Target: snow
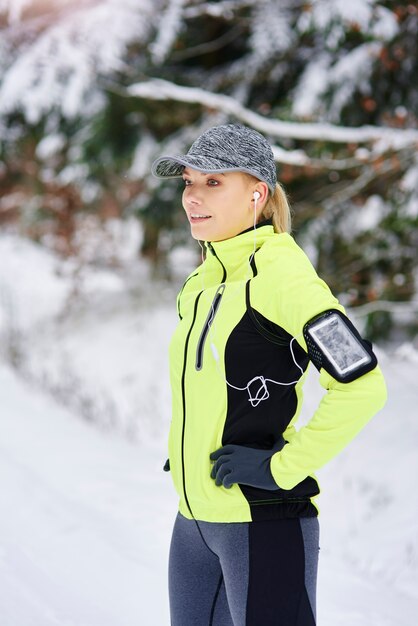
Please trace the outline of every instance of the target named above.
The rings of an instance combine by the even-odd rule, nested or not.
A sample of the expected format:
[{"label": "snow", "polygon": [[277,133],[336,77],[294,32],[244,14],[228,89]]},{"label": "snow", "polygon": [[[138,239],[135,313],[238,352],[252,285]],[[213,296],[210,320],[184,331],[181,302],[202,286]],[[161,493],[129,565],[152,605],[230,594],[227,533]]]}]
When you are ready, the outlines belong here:
[{"label": "snow", "polygon": [[370,76],[382,47],[380,42],[369,42],[358,46],[345,54],[330,67],[331,57],[324,53],[308,64],[295,90],[295,96],[292,107],[294,114],[304,117],[312,117],[320,114],[325,117],[324,96],[329,90],[333,91],[332,103],[329,107],[328,116],[329,120],[337,122],[340,117],[341,110],[348,104],[356,90],[368,94],[370,88],[369,83]]},{"label": "snow", "polygon": [[384,40],[388,40],[395,36],[399,28],[394,13],[381,6],[374,0],[352,0],[348,2],[344,0],[313,0],[312,5],[312,11],[306,10],[302,12],[298,21],[298,28],[302,32],[310,28],[315,27],[331,37],[327,40],[328,45],[338,45],[338,39],[344,36],[344,29],[354,26],[363,33],[371,33],[375,36]]},{"label": "snow", "polygon": [[28,387],[3,365],[0,370],[0,386],[2,394],[0,477],[3,513],[0,520],[0,577],[1,583],[0,612],[4,626],[132,626],[142,623],[157,626],[168,622],[165,577],[170,528],[176,511],[176,502],[167,477],[161,470],[163,449],[139,448],[99,432],[80,421],[45,396]]},{"label": "snow", "polygon": [[375,61],[378,57],[382,48],[382,44],[375,42],[363,44],[351,51],[345,54],[329,71],[329,86],[335,87],[335,92],[332,105],[329,112],[329,119],[336,121],[339,119],[341,111],[345,105],[349,103],[357,88],[360,92],[368,94],[370,89],[369,82],[370,76],[374,66]]},{"label": "snow", "polygon": [[[168,384],[160,386],[158,381],[168,376],[165,355],[154,348],[154,336],[168,338],[176,322],[173,309],[171,325],[154,305],[169,299],[162,284],[158,291],[148,288],[146,265],[137,263],[137,252],[140,235],[134,228],[134,219],[123,225],[112,224],[96,242],[84,232],[85,241],[78,240],[81,262],[59,260],[38,246],[12,235],[0,237],[0,257],[6,260],[0,270],[0,333],[3,337],[0,350],[17,352],[25,376],[68,404],[76,411],[90,421],[96,421],[102,426],[116,428],[132,438],[143,440],[163,431],[170,408]],[[88,264],[105,262],[105,254],[113,261],[118,249],[119,270],[93,269]],[[138,353],[148,358],[149,367],[138,373],[137,364]],[[114,320],[111,328],[98,322],[101,318]],[[77,326],[77,333],[68,319],[73,319]]]},{"label": "snow", "polygon": [[129,44],[134,40],[140,44],[147,39],[157,15],[160,1],[142,0],[139,8],[136,0],[105,0],[63,9],[62,17],[36,37],[27,38],[13,54],[4,68],[0,92],[0,112],[3,114],[16,109],[22,110],[29,123],[37,123],[43,115],[58,107],[65,117],[87,116],[97,111],[103,104],[103,96],[95,87],[99,77],[122,69],[124,55]]},{"label": "snow", "polygon": [[320,101],[321,96],[325,90],[327,85],[329,67],[331,59],[328,54],[323,53],[306,65],[306,68],[301,77],[294,92],[294,96],[292,104],[292,112],[298,117],[307,117],[312,116]]},{"label": "snow", "polygon": [[[38,246],[11,234],[0,234],[0,284],[13,303],[12,318],[5,314],[5,299],[0,300],[0,333],[3,352],[0,361],[0,490],[3,510],[0,519],[0,613],[4,626],[161,626],[168,624],[167,563],[170,535],[178,503],[169,476],[160,470],[165,460],[170,406],[166,357],[169,338],[176,323],[175,296],[176,286],[150,284],[148,270],[135,255],[136,235],[114,226],[123,256],[117,269],[87,264],[77,300],[67,305],[74,281],[68,264]],[[319,623],[323,626],[415,626],[418,606],[418,493],[414,483],[418,472],[416,404],[417,400],[418,346],[411,343],[377,352],[390,391],[387,405],[341,455],[318,473],[323,491],[320,497],[321,547],[318,599]],[[4,345],[10,325],[14,323],[24,349],[17,371],[8,365]],[[305,404],[300,424],[309,419],[323,393],[313,369],[305,385]],[[178,274],[186,275],[193,256],[178,251],[173,257]],[[110,399],[114,414],[106,417],[105,399]]]},{"label": "snow", "polygon": [[36,154],[41,160],[46,161],[49,159],[65,147],[66,141],[65,136],[61,133],[57,133],[55,134],[47,135],[42,138],[39,142],[36,148]]},{"label": "snow", "polygon": [[[332,122],[338,122],[341,110],[350,100],[356,90],[368,95],[370,78],[378,60],[380,51],[385,43],[393,39],[400,29],[394,12],[378,4],[373,0],[354,0],[350,2],[343,0],[316,0],[312,5],[311,10],[302,11],[297,23],[297,29],[301,34],[311,29],[318,30],[324,45],[311,57],[294,90],[294,98],[291,109],[296,116],[324,118]],[[351,29],[361,32],[367,37],[366,42],[349,49],[342,45]]]},{"label": "snow", "polygon": [[384,41],[389,41],[396,36],[399,31],[399,26],[393,12],[389,11],[389,9],[385,7],[377,5],[375,8],[375,13],[379,19],[372,25],[371,31],[374,36]]},{"label": "snow", "polygon": [[271,58],[271,56],[289,49],[294,41],[295,37],[289,17],[289,13],[286,7],[282,7],[274,0],[262,0],[261,2],[255,3],[254,8],[253,18],[251,22],[251,34],[249,42],[253,57],[252,62],[256,61],[257,66]]},{"label": "snow", "polygon": [[[386,584],[389,590],[401,592],[406,597],[418,599],[418,496],[412,492],[410,482],[417,470],[415,443],[418,435],[418,424],[414,412],[418,397],[416,389],[417,361],[417,350],[401,349],[390,358],[380,353],[380,362],[388,383],[389,391],[388,402],[384,410],[367,427],[361,436],[336,459],[324,471],[326,490],[323,481],[322,513],[329,539],[335,550],[337,545],[342,558],[366,574],[370,580],[378,579]],[[329,509],[333,519],[331,529],[331,519],[326,515]],[[335,474],[343,479],[335,481]]]},{"label": "snow", "polygon": [[181,27],[182,17],[183,9],[184,11],[185,0],[171,0],[162,15],[160,21],[157,36],[154,41],[149,47],[151,53],[154,61],[157,65],[164,61],[169,53]]},{"label": "snow", "polygon": [[145,178],[149,173],[153,161],[156,157],[159,145],[152,136],[151,134],[144,132],[135,150],[131,166],[128,173],[129,176],[132,180]]},{"label": "snow", "polygon": [[390,208],[379,195],[373,194],[367,198],[365,202],[356,213],[355,220],[353,220],[351,215],[347,214],[343,214],[340,219],[339,230],[346,237],[348,241],[352,240],[362,233],[373,232],[382,222],[390,212]]},{"label": "snow", "polygon": [[[0,239],[0,256],[2,260],[0,276],[0,332],[5,330],[10,320],[6,317],[11,316],[14,325],[24,331],[29,327],[43,322],[49,318],[59,314],[68,295],[70,287],[69,283],[58,276],[56,270],[60,264],[53,256],[46,253],[42,248],[16,236],[3,235]],[[27,270],[33,267],[33,273]],[[15,289],[18,284],[20,289]]]},{"label": "snow", "polygon": [[371,18],[371,9],[376,0],[353,0],[349,3],[344,0],[318,0],[312,4],[314,8],[313,17],[323,28],[338,17],[342,20],[348,22],[354,22],[360,26],[364,31],[367,27]]},{"label": "snow", "polygon": [[417,195],[418,185],[418,156],[416,156],[411,166],[400,181],[400,186],[401,190],[407,193],[409,192],[409,197],[402,208],[403,213],[413,219],[418,217],[418,199]]}]

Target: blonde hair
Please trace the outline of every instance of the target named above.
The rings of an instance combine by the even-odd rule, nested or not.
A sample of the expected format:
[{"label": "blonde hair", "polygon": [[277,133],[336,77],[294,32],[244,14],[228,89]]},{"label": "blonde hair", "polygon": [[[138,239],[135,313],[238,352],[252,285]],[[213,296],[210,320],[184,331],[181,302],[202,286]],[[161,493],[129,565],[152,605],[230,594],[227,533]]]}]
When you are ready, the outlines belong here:
[{"label": "blonde hair", "polygon": [[[269,196],[265,206],[260,216],[260,221],[264,219],[272,219],[273,226],[276,233],[280,233],[291,232],[291,211],[285,190],[280,183],[277,183],[273,194],[269,193]],[[249,182],[253,183],[260,180],[251,174],[243,173]]]},{"label": "blonde hair", "polygon": [[261,216],[262,219],[266,219],[271,218],[273,223],[274,231],[278,233],[291,232],[291,212],[286,193],[280,183],[276,183],[274,194],[269,196],[266,205],[263,210]]}]

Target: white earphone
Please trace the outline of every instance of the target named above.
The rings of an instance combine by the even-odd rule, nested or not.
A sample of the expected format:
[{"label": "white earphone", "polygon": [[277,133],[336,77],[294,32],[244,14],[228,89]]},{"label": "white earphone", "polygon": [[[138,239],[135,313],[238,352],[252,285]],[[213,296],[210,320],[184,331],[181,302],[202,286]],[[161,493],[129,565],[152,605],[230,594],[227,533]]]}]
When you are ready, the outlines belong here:
[{"label": "white earphone", "polygon": [[253,197],[255,201],[256,202],[257,202],[261,195],[258,191],[256,191],[253,193]]},{"label": "white earphone", "polygon": [[[226,383],[230,387],[238,391],[247,391],[249,397],[248,399],[252,407],[257,407],[262,401],[267,400],[270,396],[267,383],[270,383],[281,386],[290,386],[298,384],[300,378],[289,382],[278,381],[259,375],[254,376],[244,387],[239,387],[234,385],[227,380],[220,369],[219,363],[220,357],[215,345],[211,340],[211,348],[213,356],[215,360],[218,372],[221,377]],[[296,360],[292,344],[296,341],[296,337],[293,337],[289,343],[289,347],[293,361],[303,376],[304,372],[303,369]]]}]

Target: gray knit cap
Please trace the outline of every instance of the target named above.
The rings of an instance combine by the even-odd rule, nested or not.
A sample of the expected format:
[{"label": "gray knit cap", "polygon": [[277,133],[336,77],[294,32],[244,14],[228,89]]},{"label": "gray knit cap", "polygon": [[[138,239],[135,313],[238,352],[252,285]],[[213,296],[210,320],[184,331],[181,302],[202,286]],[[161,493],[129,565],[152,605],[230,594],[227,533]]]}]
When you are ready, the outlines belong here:
[{"label": "gray knit cap", "polygon": [[213,127],[204,132],[192,145],[186,155],[164,156],[157,159],[152,166],[152,173],[156,176],[162,178],[170,178],[181,177],[185,166],[202,172],[209,173],[232,171],[246,172],[267,183],[272,194],[274,192],[277,180],[275,161],[271,147],[263,135],[252,129],[242,125],[234,124],[227,124]]}]

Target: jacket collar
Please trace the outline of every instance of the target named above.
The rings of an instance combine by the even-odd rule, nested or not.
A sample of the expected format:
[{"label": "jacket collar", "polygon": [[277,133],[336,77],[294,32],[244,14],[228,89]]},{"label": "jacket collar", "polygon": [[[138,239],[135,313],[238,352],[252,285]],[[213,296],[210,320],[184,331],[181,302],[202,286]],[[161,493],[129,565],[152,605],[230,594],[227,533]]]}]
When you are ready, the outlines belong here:
[{"label": "jacket collar", "polygon": [[266,240],[274,236],[274,228],[271,220],[265,220],[256,225],[255,229],[252,227],[233,237],[222,241],[214,242],[205,242],[207,253],[207,260],[216,256],[222,263],[227,271],[234,269],[244,262],[247,263],[253,251],[259,249]]}]

